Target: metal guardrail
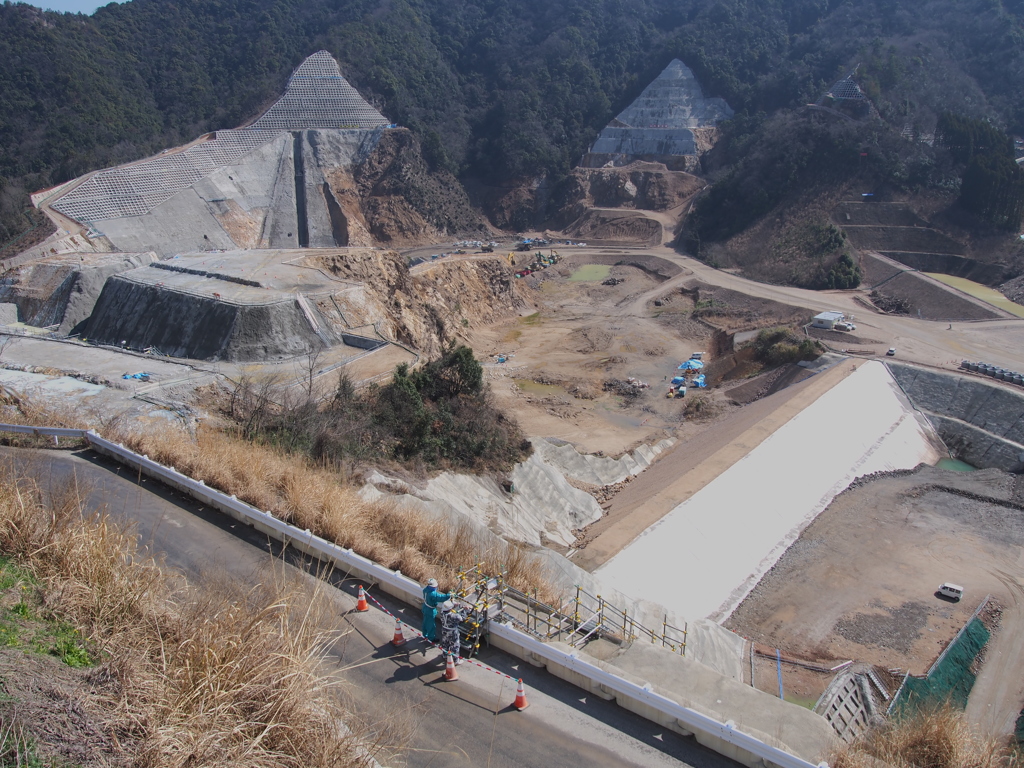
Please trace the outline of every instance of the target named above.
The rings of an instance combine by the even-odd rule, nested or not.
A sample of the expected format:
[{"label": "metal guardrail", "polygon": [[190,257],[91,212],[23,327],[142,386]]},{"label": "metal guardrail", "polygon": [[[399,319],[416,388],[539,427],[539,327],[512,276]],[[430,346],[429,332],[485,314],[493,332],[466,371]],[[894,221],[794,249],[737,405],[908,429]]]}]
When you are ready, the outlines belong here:
[{"label": "metal guardrail", "polygon": [[[503,650],[531,663],[542,663],[553,674],[578,685],[580,680],[588,682],[593,689],[613,694],[620,705],[666,727],[684,730],[712,749],[733,759],[738,758],[733,750],[715,749],[719,741],[738,749],[769,765],[781,768],[827,768],[825,763],[815,764],[772,746],[738,729],[733,721],[722,722],[682,705],[654,691],[650,683],[639,685],[581,659],[578,651],[566,652],[513,627],[510,622],[501,623],[491,620],[487,631],[502,642]],[[421,600],[421,585],[397,571],[392,571],[356,553],[282,521],[270,514],[214,489],[179,472],[102,437],[92,430],[36,427],[0,423],[0,430],[46,436],[83,438],[97,451],[170,486],[302,552],[376,584],[393,596],[414,605]],[[651,717],[651,711],[661,718]]]}]

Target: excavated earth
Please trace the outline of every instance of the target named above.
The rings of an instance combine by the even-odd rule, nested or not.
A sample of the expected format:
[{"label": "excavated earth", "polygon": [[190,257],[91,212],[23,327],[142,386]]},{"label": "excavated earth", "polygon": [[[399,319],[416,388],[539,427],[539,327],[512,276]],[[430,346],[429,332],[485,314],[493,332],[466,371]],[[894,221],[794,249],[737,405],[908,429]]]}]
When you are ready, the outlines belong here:
[{"label": "excavated earth", "polygon": [[196,254],[123,273],[108,280],[96,303],[87,327],[88,337],[98,342],[141,350],[153,347],[173,356],[204,360],[259,361],[304,355],[324,345],[352,344],[358,346],[392,340],[413,347],[422,354],[433,357],[471,321],[488,322],[516,314],[523,305],[508,264],[496,257],[422,265],[413,274],[398,252],[373,249],[324,250],[248,251],[225,254]]}]

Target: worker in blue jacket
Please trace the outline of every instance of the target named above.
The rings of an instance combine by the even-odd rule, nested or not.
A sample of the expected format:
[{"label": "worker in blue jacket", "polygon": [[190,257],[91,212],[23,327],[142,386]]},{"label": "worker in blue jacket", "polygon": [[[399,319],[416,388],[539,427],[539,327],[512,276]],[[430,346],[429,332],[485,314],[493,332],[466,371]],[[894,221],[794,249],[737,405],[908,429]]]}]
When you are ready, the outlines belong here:
[{"label": "worker in blue jacket", "polygon": [[450,599],[451,595],[438,590],[438,583],[436,579],[430,578],[423,590],[422,625],[422,632],[425,639],[432,643],[437,643],[436,619],[437,615],[437,606]]}]

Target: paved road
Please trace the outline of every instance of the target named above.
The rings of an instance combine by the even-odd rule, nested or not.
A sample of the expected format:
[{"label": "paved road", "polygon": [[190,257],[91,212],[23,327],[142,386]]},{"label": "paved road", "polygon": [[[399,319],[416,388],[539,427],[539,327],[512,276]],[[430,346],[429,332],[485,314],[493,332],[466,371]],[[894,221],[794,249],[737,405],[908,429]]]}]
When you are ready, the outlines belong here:
[{"label": "paved road", "polygon": [[[678,766],[683,764],[701,768],[734,768],[738,764],[584,692],[522,662],[488,648],[480,658],[494,669],[463,664],[458,682],[444,683],[435,651],[424,652],[417,641],[395,650],[390,644],[394,621],[379,610],[354,614],[354,584],[340,576],[334,579],[340,628],[350,629],[331,651],[346,681],[354,707],[376,722],[394,721],[407,736],[406,746],[393,764],[416,766]],[[90,504],[136,525],[141,542],[170,566],[192,576],[227,572],[250,582],[259,580],[269,566],[295,568],[272,558],[279,553],[260,535],[214,511],[201,508],[177,494],[89,452],[70,453],[0,448],[0,458],[9,458],[30,469],[45,487],[57,488],[72,477],[87,494]],[[495,671],[525,678],[530,707],[522,713],[510,708],[515,695],[514,681]],[[409,615],[414,610],[382,600],[392,610]]]}]

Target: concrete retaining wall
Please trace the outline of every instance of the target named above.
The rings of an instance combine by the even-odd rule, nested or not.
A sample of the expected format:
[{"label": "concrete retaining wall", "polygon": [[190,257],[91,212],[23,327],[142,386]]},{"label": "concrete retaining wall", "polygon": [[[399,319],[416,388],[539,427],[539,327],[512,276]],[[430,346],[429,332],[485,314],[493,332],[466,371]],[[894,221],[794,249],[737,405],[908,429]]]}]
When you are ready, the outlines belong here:
[{"label": "concrete retaining wall", "polygon": [[924,369],[900,363],[887,363],[888,368],[915,406],[925,412],[952,453],[962,460],[980,468],[994,468],[1015,472],[1021,471],[1024,452],[1024,394],[1011,389],[967,376]]},{"label": "concrete retaining wall", "polygon": [[[627,674],[560,643],[545,643],[512,627],[492,621],[489,626],[490,641],[497,648],[537,666],[543,666],[552,674],[602,698],[613,699],[622,707],[675,732],[689,736],[710,749],[751,768],[813,768],[816,764],[765,742],[767,735],[740,731],[733,720],[722,722],[680,704],[655,690],[651,683],[633,679]],[[421,600],[421,585],[397,571],[391,571],[370,560],[286,523],[231,496],[227,496],[197,481],[101,437],[90,430],[48,429],[0,424],[0,430],[84,438],[95,451],[182,492],[279,541],[323,562],[330,563],[409,604],[418,605]]]}]

